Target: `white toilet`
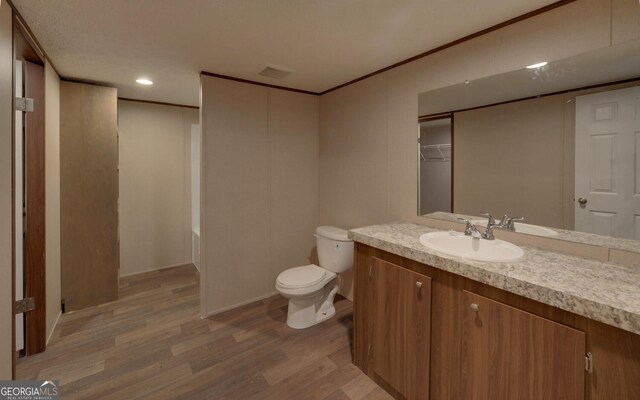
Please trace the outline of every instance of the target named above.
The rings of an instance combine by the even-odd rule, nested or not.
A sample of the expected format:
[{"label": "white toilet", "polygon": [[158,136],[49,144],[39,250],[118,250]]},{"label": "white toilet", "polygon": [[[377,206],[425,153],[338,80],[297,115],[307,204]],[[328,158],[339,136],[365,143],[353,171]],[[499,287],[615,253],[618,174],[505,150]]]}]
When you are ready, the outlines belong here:
[{"label": "white toilet", "polygon": [[277,278],[275,287],[283,296],[289,299],[287,325],[296,329],[304,329],[330,318],[335,314],[334,298],[338,290],[338,283],[337,274],[350,270],[353,266],[354,254],[354,248],[353,241],[348,238],[346,230],[329,226],[321,226],[316,228],[317,249],[320,266],[310,265],[291,268],[281,272]]}]

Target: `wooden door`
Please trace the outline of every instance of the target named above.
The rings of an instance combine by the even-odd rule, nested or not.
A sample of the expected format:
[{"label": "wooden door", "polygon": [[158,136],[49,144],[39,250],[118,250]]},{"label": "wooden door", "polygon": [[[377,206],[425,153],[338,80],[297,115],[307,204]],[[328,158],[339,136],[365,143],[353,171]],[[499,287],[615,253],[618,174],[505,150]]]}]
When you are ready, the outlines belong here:
[{"label": "wooden door", "polygon": [[585,373],[584,365],[585,353],[585,333],[464,290],[463,350],[463,369],[462,374],[463,398],[476,400],[545,399],[584,399]]},{"label": "wooden door", "polygon": [[640,239],[640,197],[638,193],[640,187],[640,101],[640,86],[576,97],[575,224],[576,230],[629,239]]},{"label": "wooden door", "polygon": [[45,350],[46,344],[46,308],[45,221],[45,110],[44,66],[24,61],[24,97],[33,99],[34,108],[33,112],[26,112],[24,116],[24,133],[25,197],[24,201],[26,214],[24,244],[25,251],[24,255],[25,298],[34,297],[35,309],[25,313],[26,336],[25,347],[27,355],[39,353]]},{"label": "wooden door", "polygon": [[431,280],[427,277],[374,257],[372,261],[372,294],[374,301],[372,317],[373,331],[371,341],[371,368],[374,373],[407,399],[427,399],[429,394],[430,311],[431,307]]},{"label": "wooden door", "polygon": [[61,82],[60,93],[60,140],[61,228],[61,291],[67,312],[115,300],[118,295],[119,252],[118,239],[118,193],[117,94],[116,89],[71,82]]}]

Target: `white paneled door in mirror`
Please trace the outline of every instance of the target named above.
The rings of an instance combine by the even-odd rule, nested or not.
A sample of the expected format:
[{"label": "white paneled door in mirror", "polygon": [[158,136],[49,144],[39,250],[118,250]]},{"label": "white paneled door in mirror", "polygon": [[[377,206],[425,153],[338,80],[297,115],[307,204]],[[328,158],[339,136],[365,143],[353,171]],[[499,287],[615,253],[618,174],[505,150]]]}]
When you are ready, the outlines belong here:
[{"label": "white paneled door in mirror", "polygon": [[576,98],[575,230],[628,239],[640,239],[640,234],[637,221],[640,217],[640,166],[639,162],[640,136],[640,87],[629,88],[581,96]]}]

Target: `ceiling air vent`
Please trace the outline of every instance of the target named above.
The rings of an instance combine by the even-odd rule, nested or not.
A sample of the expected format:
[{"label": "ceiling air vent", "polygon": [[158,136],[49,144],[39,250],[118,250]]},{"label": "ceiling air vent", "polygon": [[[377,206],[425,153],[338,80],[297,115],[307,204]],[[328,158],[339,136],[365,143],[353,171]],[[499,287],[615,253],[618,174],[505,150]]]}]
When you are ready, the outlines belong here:
[{"label": "ceiling air vent", "polygon": [[295,72],[295,70],[268,64],[259,74],[271,78],[282,79]]}]

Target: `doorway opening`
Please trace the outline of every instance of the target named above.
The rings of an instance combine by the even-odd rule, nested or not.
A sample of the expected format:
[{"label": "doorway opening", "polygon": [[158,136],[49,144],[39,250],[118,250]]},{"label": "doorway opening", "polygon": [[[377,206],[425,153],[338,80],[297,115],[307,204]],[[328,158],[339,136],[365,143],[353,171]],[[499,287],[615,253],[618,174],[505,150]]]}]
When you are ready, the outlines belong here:
[{"label": "doorway opening", "polygon": [[419,171],[418,214],[423,215],[438,211],[447,212],[452,212],[453,208],[452,178],[453,140],[453,117],[450,113],[425,119],[419,122]]}]

